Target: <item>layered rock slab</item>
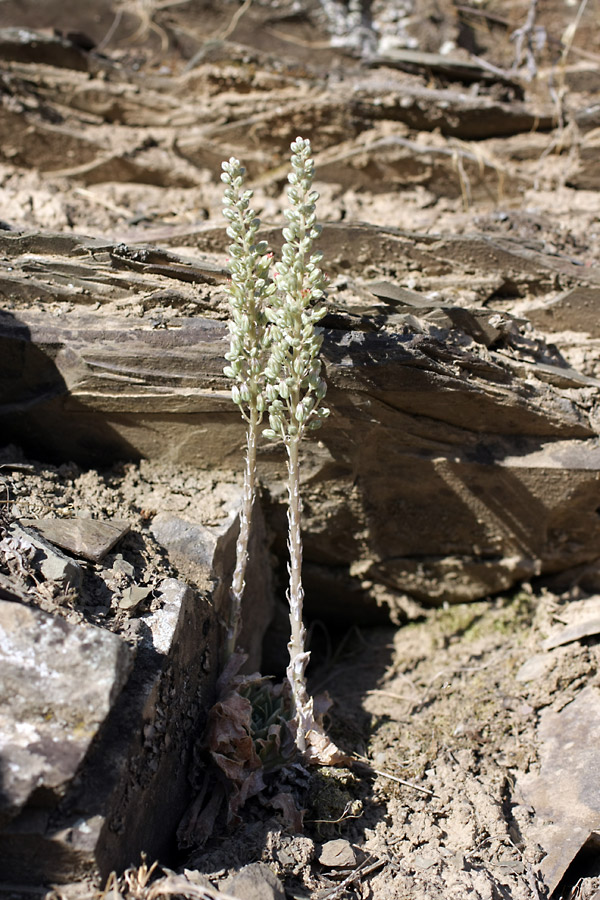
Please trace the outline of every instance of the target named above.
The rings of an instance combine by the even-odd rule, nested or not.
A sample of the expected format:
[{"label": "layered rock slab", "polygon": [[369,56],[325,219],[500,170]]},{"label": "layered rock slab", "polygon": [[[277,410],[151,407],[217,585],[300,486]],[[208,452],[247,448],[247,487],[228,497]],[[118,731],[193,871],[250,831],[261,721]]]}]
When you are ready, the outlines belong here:
[{"label": "layered rock slab", "polygon": [[[477,292],[495,292],[502,284],[528,296],[595,286],[599,273],[505,238],[408,234],[392,229],[328,225],[321,239],[333,268],[351,271],[373,263],[451,286],[435,296],[396,284],[362,282],[332,294],[322,350],[332,414],[315,440],[305,443],[302,467],[307,598],[316,597],[319,614],[361,621],[377,618],[383,588],[387,604],[406,593],[426,603],[462,601],[488,595],[537,574],[559,571],[598,558],[599,531],[598,381],[576,371],[523,320],[473,299],[461,305],[455,284],[478,273]],[[222,371],[228,338],[219,265],[158,251],[117,247],[74,236],[8,235],[1,244],[14,265],[1,289],[11,300],[17,271],[24,273],[14,311],[0,318],[6,392],[0,401],[0,420],[11,439],[87,463],[140,456],[202,467],[241,468],[245,432]],[[281,558],[285,558],[284,458],[280,449],[265,443],[260,448],[260,471],[270,498],[269,515],[277,533]],[[53,290],[57,253],[69,273],[70,296],[52,305],[52,318],[43,305],[22,305],[23,291]],[[204,251],[226,240],[221,228],[194,233]],[[182,315],[195,296],[205,314]],[[161,299],[147,316],[149,297]],[[123,306],[128,296],[137,313]],[[134,266],[123,279],[122,266]]]}]

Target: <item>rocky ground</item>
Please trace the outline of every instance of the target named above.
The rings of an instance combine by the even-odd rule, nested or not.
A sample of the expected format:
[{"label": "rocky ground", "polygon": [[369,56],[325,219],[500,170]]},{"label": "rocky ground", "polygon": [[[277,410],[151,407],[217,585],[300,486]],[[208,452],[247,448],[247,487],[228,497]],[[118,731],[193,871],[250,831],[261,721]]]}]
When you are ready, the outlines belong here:
[{"label": "rocky ground", "polygon": [[[8,896],[106,896],[151,900],[161,895],[304,898],[514,898],[592,899],[600,893],[598,766],[598,508],[600,225],[598,220],[600,43],[597,2],[445,2],[363,4],[250,0],[241,3],[1,0],[0,171],[4,384],[1,415],[8,441],[0,455],[0,595],[73,626],[97,625],[151,665],[146,635],[187,581],[202,598],[214,588],[215,559],[226,558],[238,502],[240,433],[219,380],[225,315],[226,240],[221,215],[220,162],[234,153],[245,162],[265,232],[277,248],[289,143],[298,134],[311,138],[315,154],[326,266],[331,276],[325,352],[333,419],[305,458],[306,572],[312,653],[311,687],[330,694],[329,732],[352,761],[338,769],[291,767],[248,802],[234,831],[220,817],[205,841],[190,816],[174,822],[157,804],[126,820],[143,835],[164,818],[164,849],[151,873],[136,855],[103,888],[96,874],[37,889],[4,881],[0,891]],[[32,540],[47,518],[64,523],[109,523],[116,535],[95,555],[72,549],[42,570]],[[284,552],[281,458],[263,447],[261,463],[276,595],[281,593]],[[286,618],[279,599],[265,646],[262,672],[281,675]],[[214,557],[193,560],[167,527],[177,520],[201,531]],[[144,766],[166,757],[165,740],[157,714],[144,734]],[[202,787],[207,758],[200,752],[178,789],[188,804]],[[217,619],[206,614],[206,670],[215,675]],[[272,608],[269,578],[252,651],[255,657]],[[279,798],[283,792],[303,811],[303,828]],[[13,356],[25,329],[36,353]],[[203,344],[200,375],[191,349]]]}]

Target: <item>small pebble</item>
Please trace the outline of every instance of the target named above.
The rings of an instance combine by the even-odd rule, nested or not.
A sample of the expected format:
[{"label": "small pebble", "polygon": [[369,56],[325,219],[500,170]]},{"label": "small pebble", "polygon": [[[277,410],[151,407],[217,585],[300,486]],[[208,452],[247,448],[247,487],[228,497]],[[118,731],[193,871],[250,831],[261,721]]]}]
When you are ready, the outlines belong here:
[{"label": "small pebble", "polygon": [[356,865],[356,854],[348,840],[340,839],[336,839],[323,844],[318,860],[323,865],[329,867],[352,867]]},{"label": "small pebble", "polygon": [[240,900],[285,900],[285,893],[281,881],[266,864],[258,862],[247,865],[234,874],[227,878],[222,887],[224,893],[233,895]]}]

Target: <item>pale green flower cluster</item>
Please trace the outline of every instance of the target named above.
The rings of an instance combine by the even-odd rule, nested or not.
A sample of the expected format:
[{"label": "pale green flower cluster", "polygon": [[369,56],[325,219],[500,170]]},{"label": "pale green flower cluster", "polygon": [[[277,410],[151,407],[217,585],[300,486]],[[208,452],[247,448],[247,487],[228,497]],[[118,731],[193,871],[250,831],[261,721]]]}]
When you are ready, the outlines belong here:
[{"label": "pale green flower cluster", "polygon": [[283,230],[282,257],[271,280],[269,273],[272,258],[264,241],[255,241],[260,222],[250,205],[252,191],[244,189],[244,169],[235,157],[223,163],[222,179],[227,186],[224,193],[224,214],[229,222],[227,233],[234,243],[229,246],[231,278],[229,289],[232,317],[229,323],[231,342],[224,373],[235,381],[231,395],[247,421],[253,407],[259,415],[268,412],[269,426],[262,434],[271,439],[300,438],[306,429],[318,428],[330,410],[318,407],[325,395],[326,385],[320,376],[322,336],[317,324],[326,312],[322,304],[324,277],[319,265],[321,253],[311,253],[313,243],[322,230],[316,223],[315,205],[319,194],[312,190],[314,169],[309,141],[298,137],[291,145],[292,154],[288,193],[290,208],[284,212],[289,223]]},{"label": "pale green flower cluster", "polygon": [[317,324],[325,314],[325,307],[319,303],[323,296],[324,277],[319,265],[322,253],[311,253],[314,240],[321,234],[321,227],[317,225],[315,209],[318,193],[312,190],[314,168],[309,141],[298,137],[292,144],[292,171],[288,177],[290,185],[287,191],[290,207],[284,212],[289,224],[283,230],[282,258],[274,274],[275,291],[267,316],[270,323],[271,352],[265,372],[270,427],[262,432],[269,438],[301,437],[306,428],[316,429],[329,414],[329,409],[317,408],[327,392],[325,382],[320,377],[321,363],[319,355],[323,339]]},{"label": "pale green flower cluster", "polygon": [[243,417],[248,421],[249,417],[245,410],[254,409],[260,418],[266,407],[266,399],[263,391],[270,339],[265,307],[268,298],[275,290],[275,284],[268,278],[272,255],[267,253],[267,244],[263,241],[255,241],[260,222],[249,204],[253,191],[244,190],[244,169],[238,160],[232,157],[228,162],[223,162],[221,179],[225,184],[223,213],[229,222],[227,233],[233,242],[229,247],[231,279],[228,286],[231,310],[230,329],[230,351],[225,355],[230,364],[224,368],[224,373],[236,382],[232,388],[232,399],[240,408]]},{"label": "pale green flower cluster", "polygon": [[312,252],[313,243],[320,233],[314,208],[319,195],[312,188],[314,168],[309,141],[298,137],[291,145],[292,153],[288,192],[289,208],[285,213],[288,222],[283,231],[282,257],[269,278],[271,257],[264,242],[255,242],[260,222],[249,205],[253,192],[244,189],[244,170],[235,157],[224,163],[222,178],[226,185],[224,214],[228,220],[232,274],[229,290],[231,306],[229,365],[223,370],[234,382],[231,395],[248,423],[246,463],[234,576],[232,581],[230,618],[227,636],[227,653],[234,652],[239,632],[256,472],[257,427],[266,411],[270,426],[262,432],[267,438],[283,440],[286,449],[288,473],[288,520],[290,636],[287,675],[291,688],[296,744],[301,752],[306,752],[312,737],[320,731],[306,687],[305,671],[309,658],[302,616],[303,609],[301,517],[299,443],[306,430],[318,427],[330,411],[319,406],[326,393],[326,384],[320,376],[322,335],[318,323],[326,312],[322,303],[324,278],[319,265],[321,254]]}]

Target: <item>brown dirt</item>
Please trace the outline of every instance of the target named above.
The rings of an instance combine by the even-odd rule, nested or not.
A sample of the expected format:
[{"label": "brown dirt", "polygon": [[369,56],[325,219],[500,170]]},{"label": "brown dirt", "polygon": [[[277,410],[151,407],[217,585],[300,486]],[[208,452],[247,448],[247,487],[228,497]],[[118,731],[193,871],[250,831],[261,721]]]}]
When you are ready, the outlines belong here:
[{"label": "brown dirt", "polygon": [[[425,65],[415,73],[365,64],[356,55],[357,30],[349,34],[346,8],[336,2],[150,3],[3,0],[0,24],[86,32],[103,52],[90,73],[13,61],[0,72],[1,115],[0,200],[7,228],[85,233],[133,243],[163,243],[183,254],[223,250],[219,161],[234,153],[246,162],[254,186],[257,210],[266,224],[281,224],[286,151],[296,133],[312,138],[317,160],[321,218],[329,222],[362,221],[421,232],[508,234],[588,268],[599,264],[598,180],[588,155],[598,143],[575,113],[593,107],[600,83],[598,5],[589,2],[564,65],[560,64],[561,40],[579,5],[556,1],[540,4],[536,80],[527,82],[523,59],[506,80],[465,85]],[[528,681],[515,677],[570,601],[584,595],[581,587],[563,584],[525,586],[514,595],[433,611],[406,602],[403,628],[355,629],[346,621],[333,636],[313,623],[315,655],[313,689],[327,689],[334,700],[330,734],[345,750],[367,759],[372,769],[290,775],[289,786],[305,809],[305,836],[290,836],[270,809],[253,800],[235,834],[215,836],[208,847],[187,857],[188,877],[200,871],[217,887],[234,868],[262,858],[284,879],[288,897],[424,900],[428,898],[533,898],[547,896],[537,871],[543,852],[534,838],[534,815],[515,787],[518,775],[537,765],[536,727],[542,709],[562,709],[584,685],[598,683],[598,646],[592,638],[549,651],[542,672]],[[148,533],[147,523],[158,508],[192,517],[201,504],[204,516],[223,473],[176,469],[149,462],[116,466],[110,473],[83,472],[66,460],[59,468],[36,462],[34,472],[6,474],[8,503],[16,515],[77,514],[134,518],[144,539],[118,549],[135,568],[135,584],[149,584],[172,571]],[[460,6],[445,0],[397,4],[374,0],[369,13],[389,46],[403,45],[434,53],[453,44],[455,57],[468,61],[470,50],[496,68],[510,69],[515,59],[514,29],[524,25],[530,3],[518,0]],[[477,113],[479,133],[438,123],[424,98],[409,115],[400,115],[403,93],[433,88],[457,94],[459,108],[475,97],[503,105],[500,112]],[[62,615],[85,615],[126,632],[126,616],[118,607],[123,585],[115,552],[96,571],[106,587],[80,613],[60,599]],[[567,359],[590,375],[599,371],[595,347],[568,331],[552,336]],[[318,863],[319,844],[341,835],[357,849],[357,864],[338,870]],[[554,128],[499,126],[502,110],[518,105],[521,86],[530,116],[563,118]],[[496,296],[496,306],[526,313],[530,297]],[[576,872],[563,896],[588,897],[596,885],[592,876],[575,888]],[[417,270],[404,281],[408,288],[436,290]],[[391,276],[386,265],[365,261],[365,277]],[[478,289],[474,283],[444,288],[458,294]],[[8,448],[2,462],[22,461],[16,448]],[[221,490],[214,520],[228,513]]]}]

